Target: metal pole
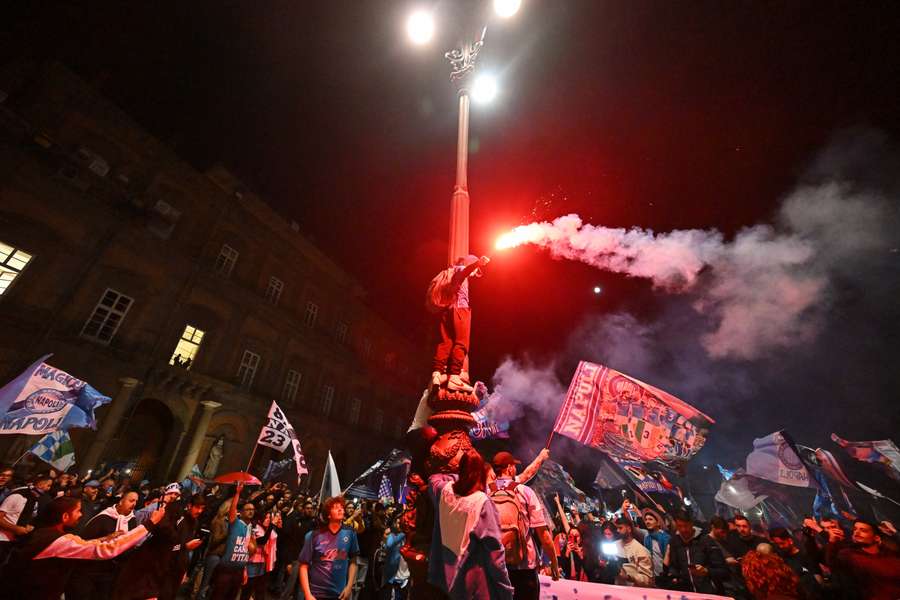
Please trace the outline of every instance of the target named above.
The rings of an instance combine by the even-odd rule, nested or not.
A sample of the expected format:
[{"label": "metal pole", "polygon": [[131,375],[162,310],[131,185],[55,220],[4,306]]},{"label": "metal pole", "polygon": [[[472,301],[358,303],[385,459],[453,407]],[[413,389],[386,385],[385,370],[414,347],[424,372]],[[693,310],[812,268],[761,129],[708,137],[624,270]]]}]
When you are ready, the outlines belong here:
[{"label": "metal pole", "polygon": [[468,255],[469,221],[469,197],[467,183],[467,163],[469,119],[469,93],[464,87],[459,90],[459,105],[456,178],[451,203],[451,209],[448,264],[453,265],[457,258]]}]

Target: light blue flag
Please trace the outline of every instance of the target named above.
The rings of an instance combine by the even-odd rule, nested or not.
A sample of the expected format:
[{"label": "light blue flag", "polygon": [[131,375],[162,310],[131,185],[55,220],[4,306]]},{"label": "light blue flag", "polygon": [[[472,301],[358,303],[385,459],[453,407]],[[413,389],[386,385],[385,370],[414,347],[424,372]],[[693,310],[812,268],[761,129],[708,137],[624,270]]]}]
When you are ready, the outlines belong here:
[{"label": "light blue flag", "polygon": [[74,447],[68,434],[66,431],[58,430],[43,437],[28,451],[61,472],[66,471],[75,464],[75,458]]},{"label": "light blue flag", "polygon": [[34,363],[25,371],[0,389],[0,434],[14,434],[43,435],[59,430],[65,431],[72,427],[96,428],[95,408],[111,401],[109,397],[102,394],[85,382],[49,365],[44,361],[52,355],[46,355]]}]

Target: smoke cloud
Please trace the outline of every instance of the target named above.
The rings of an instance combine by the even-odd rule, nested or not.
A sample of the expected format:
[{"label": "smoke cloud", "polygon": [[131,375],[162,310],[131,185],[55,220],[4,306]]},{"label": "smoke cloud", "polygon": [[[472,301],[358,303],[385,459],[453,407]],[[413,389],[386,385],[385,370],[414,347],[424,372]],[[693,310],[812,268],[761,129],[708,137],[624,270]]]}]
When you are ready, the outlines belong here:
[{"label": "smoke cloud", "polygon": [[[548,366],[507,359],[494,374],[494,391],[512,420],[535,410],[544,420],[542,430],[547,432],[565,391],[558,382],[567,380],[579,359],[603,363],[667,390],[710,414],[719,421],[711,439],[737,431],[726,443],[749,445],[742,440],[783,428],[824,439],[823,428],[856,432],[860,436],[892,435],[900,424],[896,409],[884,411],[900,380],[893,365],[900,356],[895,343],[900,337],[900,213],[900,159],[888,139],[876,131],[843,131],[813,162],[797,187],[784,199],[771,222],[744,228],[729,239],[716,230],[689,230],[658,233],[641,228],[615,229],[584,223],[576,214],[522,226],[500,239],[499,247],[529,243],[547,249],[554,258],[580,261],[606,271],[648,279],[666,298],[662,312],[648,321],[627,313],[589,315],[569,337],[568,350]],[[748,430],[747,414],[753,414],[753,430]],[[872,420],[880,411],[887,418]]]}]

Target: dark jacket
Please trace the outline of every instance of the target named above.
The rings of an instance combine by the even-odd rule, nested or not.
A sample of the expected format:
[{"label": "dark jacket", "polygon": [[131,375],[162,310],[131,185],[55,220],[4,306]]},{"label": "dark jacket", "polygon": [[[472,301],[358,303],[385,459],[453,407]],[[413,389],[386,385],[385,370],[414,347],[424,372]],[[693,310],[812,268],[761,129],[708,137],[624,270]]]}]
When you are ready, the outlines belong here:
[{"label": "dark jacket", "polygon": [[[730,574],[718,545],[695,527],[694,537],[686,543],[678,534],[672,536],[669,546],[669,556],[668,577],[672,588],[682,591],[690,591],[704,593],[716,593],[717,583],[727,580]],[[701,576],[694,573],[689,569],[690,565],[701,565],[708,570],[708,574]]]},{"label": "dark jacket", "polygon": [[163,518],[156,527],[152,535],[128,556],[118,575],[113,597],[117,600],[143,599],[158,597],[163,588],[163,584],[170,576],[172,549],[178,542],[177,524],[183,513],[183,506],[179,501],[167,506]]}]

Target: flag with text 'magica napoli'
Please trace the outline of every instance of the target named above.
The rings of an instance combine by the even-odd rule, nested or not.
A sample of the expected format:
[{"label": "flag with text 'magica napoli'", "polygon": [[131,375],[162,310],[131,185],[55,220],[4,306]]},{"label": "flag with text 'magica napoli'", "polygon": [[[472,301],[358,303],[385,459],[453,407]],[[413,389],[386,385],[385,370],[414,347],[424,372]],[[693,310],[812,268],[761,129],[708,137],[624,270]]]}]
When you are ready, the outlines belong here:
[{"label": "flag with text 'magica napoli'", "polygon": [[642,462],[655,461],[675,469],[682,467],[705,443],[705,434],[715,421],[698,410],[664,391],[602,365],[581,361],[578,366],[553,430],[586,445],[600,449],[617,458]]},{"label": "flag with text 'magica napoli'", "polygon": [[47,434],[59,429],[67,430],[71,427],[96,428],[94,409],[112,400],[88,384],[44,362],[52,355],[46,355],[34,363],[25,371],[0,389],[0,434]]}]

